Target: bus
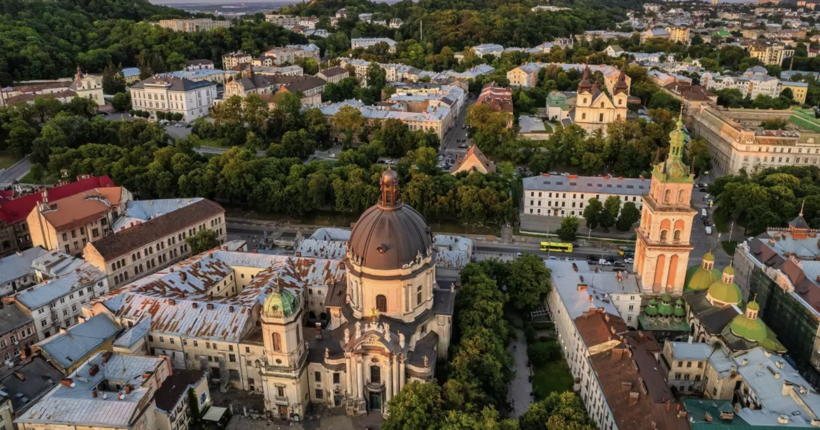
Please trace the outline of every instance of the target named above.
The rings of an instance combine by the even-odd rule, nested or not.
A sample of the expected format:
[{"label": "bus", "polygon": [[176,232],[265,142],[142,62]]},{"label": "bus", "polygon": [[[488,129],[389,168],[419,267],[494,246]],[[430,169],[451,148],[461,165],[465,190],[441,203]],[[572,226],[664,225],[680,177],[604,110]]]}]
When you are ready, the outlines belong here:
[{"label": "bus", "polygon": [[565,252],[569,253],[573,252],[573,246],[571,243],[551,242],[540,242],[540,250],[542,251],[561,252]]},{"label": "bus", "polygon": [[[629,257],[634,256],[634,247],[629,247],[623,246],[619,248],[619,255],[622,256]],[[630,255],[625,255],[628,254]]]}]

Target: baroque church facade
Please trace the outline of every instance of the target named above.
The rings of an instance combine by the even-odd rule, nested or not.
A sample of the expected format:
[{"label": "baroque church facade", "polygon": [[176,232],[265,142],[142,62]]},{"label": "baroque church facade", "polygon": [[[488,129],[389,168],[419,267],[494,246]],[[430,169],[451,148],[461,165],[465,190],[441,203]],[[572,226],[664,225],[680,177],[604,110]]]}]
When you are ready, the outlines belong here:
[{"label": "baroque church facade", "polygon": [[589,132],[597,130],[605,130],[607,124],[620,120],[625,120],[628,112],[627,106],[629,97],[630,85],[624,70],[620,71],[611,89],[611,95],[601,89],[601,84],[596,80],[593,84],[590,77],[590,67],[586,66],[577,90],[576,106],[571,116],[573,122]]}]

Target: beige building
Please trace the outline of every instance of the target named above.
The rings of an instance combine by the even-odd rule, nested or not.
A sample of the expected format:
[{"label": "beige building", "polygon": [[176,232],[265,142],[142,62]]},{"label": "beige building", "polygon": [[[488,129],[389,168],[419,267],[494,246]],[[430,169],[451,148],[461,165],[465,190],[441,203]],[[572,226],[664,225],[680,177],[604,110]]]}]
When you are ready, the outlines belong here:
[{"label": "beige building", "polygon": [[291,64],[302,58],[309,58],[314,59],[317,63],[321,61],[319,56],[320,52],[319,47],[313,44],[307,45],[288,45],[284,47],[275,47],[265,52],[264,56],[268,58],[272,58],[276,66],[287,63]]},{"label": "beige building", "polygon": [[290,92],[301,96],[301,104],[304,106],[316,106],[322,104],[321,96],[326,82],[321,78],[313,76],[308,76],[295,79],[294,81],[280,86],[277,92]]},{"label": "beige building", "polygon": [[495,163],[484,155],[482,151],[476,145],[472,145],[465,155],[462,157],[458,154],[458,159],[454,166],[451,169],[450,173],[454,175],[460,172],[466,172],[470,173],[474,171],[484,174],[490,173],[494,173],[496,169]]},{"label": "beige building", "polygon": [[148,111],[152,118],[156,118],[157,111],[167,114],[181,114],[185,122],[192,122],[198,118],[207,116],[217,96],[217,84],[206,80],[198,81],[164,75],[149,78],[134,85],[130,88],[133,108]]},{"label": "beige building", "polygon": [[794,54],[794,50],[786,48],[785,46],[777,43],[770,43],[757,40],[751,44],[748,48],[751,57],[759,59],[764,65],[781,65],[784,59],[792,57]]},{"label": "beige building", "polygon": [[231,26],[231,22],[227,20],[215,20],[207,18],[200,18],[196,19],[175,19],[159,20],[159,26],[165,28],[175,31],[188,32],[209,31],[218,28],[227,28]]},{"label": "beige building", "polygon": [[239,51],[227,54],[222,56],[222,68],[225,70],[229,70],[235,67],[243,64],[252,63],[253,57],[249,54]]},{"label": "beige building", "polygon": [[683,120],[679,118],[676,129],[670,135],[670,149],[666,160],[654,166],[652,174],[650,192],[643,196],[643,206],[640,226],[637,230],[637,240],[634,263],[634,272],[638,274],[641,280],[641,288],[644,293],[665,293],[673,295],[682,295],[690,251],[694,248],[690,243],[691,228],[696,211],[691,204],[691,199],[694,177],[689,166],[683,163],[683,154],[685,142],[685,134],[681,129]]},{"label": "beige building", "polygon": [[678,42],[687,45],[689,44],[690,34],[690,29],[686,27],[666,27],[665,31],[666,30],[669,34],[669,39],[674,42]]},{"label": "beige building", "polygon": [[91,75],[82,73],[78,66],[76,77],[68,89],[75,92],[78,97],[84,98],[92,100],[101,106],[107,103],[104,98],[102,82],[102,75]]},{"label": "beige building", "polygon": [[111,225],[124,207],[126,202],[132,199],[131,193],[123,187],[99,188],[52,202],[45,201],[37,205],[26,218],[31,235],[33,246],[39,246],[47,250],[55,250],[78,256],[87,243],[100,239],[111,233]]},{"label": "beige building", "polygon": [[258,75],[254,73],[252,64],[248,63],[245,67],[240,76],[232,80],[225,84],[225,90],[223,96],[223,101],[233,96],[239,96],[244,98],[251,94],[263,95],[266,94],[272,94],[275,90],[275,86],[273,82],[263,75]]},{"label": "beige building", "polygon": [[695,113],[700,112],[702,107],[717,105],[718,96],[701,85],[693,85],[686,83],[675,82],[660,88],[665,92],[671,95],[683,103],[683,110],[684,114],[683,118],[684,122],[687,127],[693,127]]},{"label": "beige building", "polygon": [[350,76],[350,74],[348,70],[342,67],[333,67],[320,71],[316,76],[324,80],[329,83],[337,83],[346,78]]},{"label": "beige building", "polygon": [[579,84],[578,88],[575,108],[570,112],[570,117],[574,123],[589,131],[604,130],[607,124],[620,120],[626,120],[628,110],[627,106],[629,96],[630,86],[624,71],[621,71],[617,80],[610,91],[611,97],[606,93],[600,90],[598,82],[592,83],[589,75],[590,71],[588,66],[584,71],[583,77]]},{"label": "beige building", "polygon": [[806,100],[808,87],[808,83],[802,82],[796,82],[784,81],[780,80],[779,83],[779,93],[786,89],[791,89],[793,96],[793,100],[801,104],[805,104]]},{"label": "beige building", "polygon": [[[800,110],[780,110],[733,109],[711,108],[701,109],[694,117],[694,135],[705,139],[714,163],[726,174],[735,174],[744,168],[750,173],[756,169],[789,165],[805,166],[810,165],[817,165],[820,158],[820,133],[798,126],[803,123],[808,127],[817,127],[813,113]],[[759,126],[764,120],[782,119],[790,122],[786,130],[764,130]]]},{"label": "beige building", "polygon": [[[173,374],[167,377],[155,394],[156,410],[156,430],[188,430],[192,417],[192,409],[202,413],[211,406],[211,398],[206,375],[200,370],[174,370]],[[197,405],[189,405],[195,399]],[[193,395],[189,395],[189,390],[193,390]]]},{"label": "beige building", "polygon": [[168,360],[158,357],[125,356],[108,352],[98,354],[89,360],[16,419],[15,423],[19,430],[42,430],[58,428],[69,430],[98,430],[102,429],[131,430],[156,429],[156,409],[154,395],[172,371]]},{"label": "beige building", "polygon": [[[115,233],[86,245],[82,253],[86,261],[104,273],[110,285],[114,288],[148,275],[186,258],[192,255],[186,239],[204,230],[212,230],[221,244],[226,238],[225,210],[218,204],[207,199],[170,199],[128,202],[122,218],[115,223]],[[140,220],[137,215],[148,214]]]}]

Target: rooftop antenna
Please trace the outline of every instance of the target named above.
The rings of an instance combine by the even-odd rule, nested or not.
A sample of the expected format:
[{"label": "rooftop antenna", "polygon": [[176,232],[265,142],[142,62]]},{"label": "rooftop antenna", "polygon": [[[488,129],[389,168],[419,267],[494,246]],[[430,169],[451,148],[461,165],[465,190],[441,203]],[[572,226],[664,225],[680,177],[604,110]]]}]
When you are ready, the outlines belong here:
[{"label": "rooftop antenna", "polygon": [[801,217],[803,216],[803,212],[805,201],[805,199],[803,199],[803,201],[801,205],[801,209],[799,215]]}]

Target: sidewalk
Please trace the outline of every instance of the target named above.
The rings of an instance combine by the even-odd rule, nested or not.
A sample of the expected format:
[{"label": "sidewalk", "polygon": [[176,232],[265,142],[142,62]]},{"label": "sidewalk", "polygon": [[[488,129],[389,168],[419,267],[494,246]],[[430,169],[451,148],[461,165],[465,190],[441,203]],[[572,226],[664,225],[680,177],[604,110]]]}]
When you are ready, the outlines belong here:
[{"label": "sidewalk", "polygon": [[516,329],[516,338],[512,341],[508,347],[508,352],[513,355],[515,375],[510,383],[508,390],[507,401],[513,403],[513,409],[509,416],[517,419],[527,411],[532,400],[532,385],[529,380],[531,368],[526,365],[528,360],[527,353],[527,346],[524,333],[521,329]]},{"label": "sidewalk", "polygon": [[[531,233],[554,234],[560,228],[563,217],[523,214],[519,214],[520,224],[519,228],[522,233],[531,232]],[[606,233],[601,226],[591,231],[591,237],[596,238],[627,240],[634,240],[636,237],[635,231],[631,229],[625,232],[618,231],[613,225]],[[579,218],[579,227],[577,233],[578,238],[586,238],[590,236],[590,232],[584,219]]]}]

